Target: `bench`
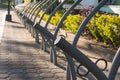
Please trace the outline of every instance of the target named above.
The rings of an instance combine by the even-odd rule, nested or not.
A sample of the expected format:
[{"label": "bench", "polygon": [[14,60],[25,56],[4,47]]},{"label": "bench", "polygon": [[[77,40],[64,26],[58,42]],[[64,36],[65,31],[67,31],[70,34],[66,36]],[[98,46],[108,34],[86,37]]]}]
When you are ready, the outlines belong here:
[{"label": "bench", "polygon": [[[34,25],[34,28],[35,26],[41,26],[42,28],[45,28],[47,30],[47,26],[51,18],[55,13],[57,10],[58,9],[62,7],[62,6],[66,1],[63,2],[61,3],[52,12],[45,26],[43,27],[40,24],[41,17],[38,23]],[[70,10],[75,7],[76,4],[78,4],[78,2],[81,2],[79,0],[72,6],[72,8],[69,9],[65,14],[66,14],[64,18],[64,20],[65,18],[68,14]],[[56,62],[55,62],[56,60],[53,60],[53,58],[56,58],[56,57],[53,57],[54,55],[53,52],[50,53],[51,61],[54,61],[54,64],[56,64]],[[46,42],[44,44],[44,41],[45,39],[44,39],[44,36],[45,36],[44,33],[41,33],[42,35],[44,35],[44,36],[42,36],[43,42],[42,42],[43,45],[42,46],[43,48],[47,46],[45,45]],[[36,29],[36,40],[37,40],[38,34]],[[26,23],[30,24],[28,22],[29,19],[31,21],[30,19],[27,18]],[[60,26],[60,23],[58,29],[59,29]],[[55,40],[55,36],[53,40]],[[46,9],[46,11],[44,13],[48,10]],[[63,20],[60,21],[62,22]],[[54,3],[52,3],[53,5]],[[53,44],[52,42],[51,44]],[[49,7],[48,8],[49,9]],[[74,73],[76,73],[74,72]],[[74,75],[76,75],[74,74]],[[39,11],[38,12],[39,12]],[[37,15],[38,15],[38,14]],[[30,23],[31,23],[31,22]],[[33,23],[33,22],[32,22]],[[38,39],[39,40],[39,39]],[[44,49],[45,50],[45,49]],[[75,78],[75,77],[74,78]]]},{"label": "bench", "polygon": [[[44,15],[45,15],[54,4],[57,0],[52,1],[54,2],[49,2],[49,0],[48,0],[45,2],[43,2],[44,0],[40,2],[40,4],[35,3],[34,5],[31,3],[28,8],[27,13],[23,13],[22,16],[24,15],[24,17],[22,17],[24,23],[26,28],[28,29],[35,38],[35,41],[40,44],[41,45],[41,49],[45,51],[46,51],[46,47],[49,47],[50,49],[49,54],[50,52],[50,61],[54,63],[53,64],[57,65],[57,56],[56,52],[58,47],[63,50],[66,57],[68,63],[66,69],[66,80],[76,80],[77,75],[76,74],[76,73],[78,74],[82,76],[86,76],[90,71],[96,78],[96,79],[101,80],[114,80],[116,74],[114,74],[118,68],[120,64],[117,64],[119,63],[115,61],[119,61],[120,49],[120,47],[115,58],[113,62],[114,63],[111,69],[110,70],[108,78],[100,69],[99,69],[97,65],[93,62],[79,50],[76,47],[76,45],[80,36],[82,32],[85,28],[85,26],[89,21],[94,14],[108,1],[106,0],[102,0],[93,10],[83,22],[79,27],[79,28],[71,45],[70,42],[65,40],[63,37],[64,36],[60,37],[57,38],[58,34],[58,30],[59,31],[61,26],[63,22],[63,21],[70,12],[81,0],[76,0],[72,5],[64,14],[61,18],[61,19],[58,24],[55,30],[53,30],[53,34],[48,28],[48,25],[50,21],[50,20],[57,10],[61,8],[64,3],[65,5],[66,0],[65,0],[61,3],[59,3],[57,7],[53,9],[53,10],[50,15],[50,16],[47,21],[45,25],[46,26],[43,26],[40,24]],[[74,65],[75,67],[74,62],[73,58],[74,59],[80,63],[79,67],[83,66],[82,65],[86,67],[88,71],[87,72],[86,74],[79,74],[78,70],[77,73],[76,71],[76,67],[75,69]],[[40,20],[36,21],[38,14],[41,10],[44,6],[45,8],[45,9],[42,15],[39,19]],[[33,15],[37,8],[33,6],[35,6],[36,5],[39,9],[37,13],[33,19],[32,20]],[[40,39],[39,38],[41,35],[42,39],[41,44],[40,43]],[[45,4],[49,3],[48,4],[50,5],[46,7]],[[105,67],[108,65],[106,63]],[[103,60],[106,62],[104,59],[100,59]],[[32,8],[31,12],[30,10],[31,8]],[[50,44],[49,46],[46,44]],[[28,12],[30,11],[30,13]]]},{"label": "bench", "polygon": [[[50,44],[52,45],[51,52],[52,57],[51,55],[52,59],[53,57],[53,62],[57,63],[56,59],[56,55],[53,43],[55,39],[58,32],[59,26],[61,25],[58,25],[56,29],[55,34],[51,34],[48,30],[40,26],[39,25],[38,23],[36,26],[34,26],[36,29],[37,30],[41,33],[46,37],[48,37],[46,38],[50,40]],[[72,69],[71,73],[72,72],[71,74],[73,75],[71,76],[76,76],[74,75],[75,71]],[[97,9],[94,10],[96,11],[102,6],[98,6]],[[87,18],[87,20],[85,21],[88,21],[91,17],[91,16]],[[64,16],[61,20],[63,21],[65,17]],[[74,64],[68,63],[73,67],[72,65]],[[70,58],[68,61],[69,62],[71,62]],[[71,11],[71,7],[68,11],[68,14],[70,9]],[[95,13],[94,11],[92,15]],[[86,22],[85,23],[84,25],[86,25]],[[61,22],[61,21],[60,20],[60,22]],[[68,56],[67,55],[67,57],[68,57]],[[74,78],[75,77],[73,77],[73,78]]]}]

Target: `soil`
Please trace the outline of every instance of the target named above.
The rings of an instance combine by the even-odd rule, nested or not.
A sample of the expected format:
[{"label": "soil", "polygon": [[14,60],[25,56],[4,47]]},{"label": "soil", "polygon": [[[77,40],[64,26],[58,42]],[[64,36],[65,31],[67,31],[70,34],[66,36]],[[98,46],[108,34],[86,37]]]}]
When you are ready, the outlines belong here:
[{"label": "soil", "polygon": [[116,52],[117,51],[119,47],[113,47],[112,45],[104,43],[104,42],[96,40],[97,39],[93,39],[91,36],[81,36],[87,40],[89,40],[89,42],[95,45],[100,46],[109,50],[113,50],[111,51]]}]

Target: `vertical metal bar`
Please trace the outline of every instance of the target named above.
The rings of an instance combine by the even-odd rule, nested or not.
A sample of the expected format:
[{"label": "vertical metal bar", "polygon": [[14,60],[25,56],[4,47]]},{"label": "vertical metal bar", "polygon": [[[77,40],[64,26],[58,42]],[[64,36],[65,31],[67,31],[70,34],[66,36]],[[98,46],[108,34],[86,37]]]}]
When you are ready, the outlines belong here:
[{"label": "vertical metal bar", "polygon": [[23,11],[19,13],[25,13],[27,10],[30,6],[32,3],[28,3],[25,7],[26,8],[28,8],[26,9],[23,9]]},{"label": "vertical metal bar", "polygon": [[[33,22],[34,20],[34,23],[39,13],[44,6],[48,4],[50,0],[48,0],[43,4],[42,5],[38,11],[38,12],[34,18]],[[36,37],[35,35],[35,40],[38,44],[39,42],[39,38],[38,33],[39,32],[35,31]],[[33,31],[34,31],[34,30],[33,29]]]},{"label": "vertical metal bar", "polygon": [[58,9],[62,7],[63,5],[67,0],[65,0],[57,6],[52,12],[50,15],[50,16],[47,21],[44,27],[47,28],[48,25],[52,17]]},{"label": "vertical metal bar", "polygon": [[56,37],[61,26],[63,22],[66,18],[67,16],[70,12],[70,11],[74,9],[77,5],[77,4],[81,3],[79,2],[83,0],[76,0],[75,3],[73,3],[71,7],[65,12],[58,24],[56,29],[54,33],[55,38]]},{"label": "vertical metal bar", "polygon": [[30,17],[34,11],[35,11],[37,6],[39,5],[41,1],[38,2],[33,6],[29,12],[29,15],[28,13],[27,18],[31,19],[30,18]]},{"label": "vertical metal bar", "polygon": [[85,19],[81,24],[79,27],[79,28],[76,34],[72,44],[74,45],[72,46],[76,46],[76,45],[80,36],[84,29],[85,29],[86,25],[95,13],[105,4],[106,4],[107,0],[102,0],[93,10],[87,17],[86,19],[85,17]]},{"label": "vertical metal bar", "polygon": [[32,12],[31,15],[30,19],[32,19],[32,17],[33,17],[35,12],[38,8],[39,6],[40,8],[41,3],[40,5],[41,2],[42,1],[38,2],[38,4]]},{"label": "vertical metal bar", "polygon": [[39,13],[44,6],[48,3],[49,3],[49,0],[45,1],[47,0],[44,0],[40,3],[41,5],[35,16],[33,20],[35,22],[36,19]]},{"label": "vertical metal bar", "polygon": [[73,60],[71,57],[72,56],[67,55],[69,54],[64,53],[66,57],[68,64],[67,62],[67,66],[66,69],[67,67],[66,72],[66,80],[72,80],[70,79],[75,80],[78,78],[76,78],[76,74]]},{"label": "vertical metal bar", "polygon": [[51,7],[58,1],[56,0],[54,0],[54,1],[49,4],[51,5],[48,5],[48,6],[44,12],[43,13],[41,17],[40,18],[38,24],[39,22],[39,25],[42,20],[46,12],[48,12]]},{"label": "vertical metal bar", "polygon": [[23,20],[25,21],[24,24],[25,26],[28,30],[30,33],[30,27],[28,23],[27,25],[27,20],[29,20],[31,15],[32,15],[32,14],[34,10],[37,6],[37,4],[38,6],[40,2],[37,2],[36,0],[36,4],[33,5],[32,8],[31,8],[26,16],[26,19]]},{"label": "vertical metal bar", "polygon": [[28,13],[31,9],[36,3],[37,2],[32,2],[28,8],[29,9],[25,9],[27,10],[23,13],[23,16],[27,16]]},{"label": "vertical metal bar", "polygon": [[109,80],[115,80],[115,77],[117,74],[118,69],[120,65],[120,46],[113,60],[112,65],[109,72],[108,77]]},{"label": "vertical metal bar", "polygon": [[36,4],[36,2],[32,2],[28,8],[23,12],[21,16],[22,16],[22,21],[24,25],[25,23],[24,21],[27,17],[26,16],[30,10],[32,6]]}]

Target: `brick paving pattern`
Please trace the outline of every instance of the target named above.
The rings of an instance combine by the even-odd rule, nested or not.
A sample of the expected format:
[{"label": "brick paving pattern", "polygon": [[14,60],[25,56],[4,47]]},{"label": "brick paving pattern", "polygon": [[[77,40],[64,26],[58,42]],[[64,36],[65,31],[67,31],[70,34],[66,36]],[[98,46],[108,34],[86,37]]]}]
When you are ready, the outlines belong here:
[{"label": "brick paving pattern", "polygon": [[[48,61],[49,60],[49,56],[48,54],[44,52],[40,52],[39,49],[39,45],[35,44],[34,38],[32,38],[29,32],[25,29],[23,25],[21,25],[20,21],[17,17],[15,13],[15,12],[12,11],[12,22],[6,22],[5,25],[4,33],[2,39],[2,41],[0,45],[0,80],[65,80],[65,71],[58,67],[53,65],[53,64]],[[39,55],[40,54],[42,55]]]}]

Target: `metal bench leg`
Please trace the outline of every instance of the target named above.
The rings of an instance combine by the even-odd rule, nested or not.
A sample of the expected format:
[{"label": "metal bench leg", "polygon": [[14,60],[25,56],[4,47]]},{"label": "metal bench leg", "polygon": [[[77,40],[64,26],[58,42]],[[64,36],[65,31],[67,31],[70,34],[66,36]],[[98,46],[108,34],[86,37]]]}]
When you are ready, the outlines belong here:
[{"label": "metal bench leg", "polygon": [[118,69],[120,65],[120,46],[114,58],[112,63],[113,63],[111,68],[109,72],[108,79],[111,80],[115,80],[115,77],[117,73]]}]

